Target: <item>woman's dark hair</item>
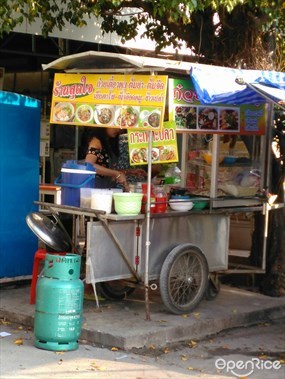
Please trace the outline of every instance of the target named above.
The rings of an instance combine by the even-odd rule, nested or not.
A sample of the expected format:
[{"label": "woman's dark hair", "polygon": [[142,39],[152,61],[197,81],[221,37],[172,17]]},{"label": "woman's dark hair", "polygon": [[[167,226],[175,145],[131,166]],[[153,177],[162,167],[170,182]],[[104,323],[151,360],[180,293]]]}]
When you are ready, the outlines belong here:
[{"label": "woman's dark hair", "polygon": [[103,147],[111,158],[117,158],[119,154],[119,145],[118,147],[119,136],[117,136],[113,138],[109,138],[106,133],[107,129],[108,128],[102,127],[86,127],[81,137],[81,147],[82,155],[86,155],[90,141],[94,138],[96,138],[100,140]]}]

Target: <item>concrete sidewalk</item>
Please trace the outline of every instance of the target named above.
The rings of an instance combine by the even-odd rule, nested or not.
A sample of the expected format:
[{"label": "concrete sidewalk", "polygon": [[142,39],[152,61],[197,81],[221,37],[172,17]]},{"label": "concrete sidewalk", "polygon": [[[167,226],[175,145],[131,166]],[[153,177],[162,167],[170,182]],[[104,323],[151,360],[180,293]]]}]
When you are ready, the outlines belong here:
[{"label": "concrete sidewalk", "polygon": [[[221,290],[216,299],[212,301],[203,300],[191,314],[179,316],[168,313],[163,304],[158,293],[150,293],[150,321],[146,321],[146,313],[143,292],[139,291],[134,293],[131,298],[123,301],[115,302],[105,300],[100,302],[100,308],[96,308],[96,302],[91,300],[84,300],[83,320],[81,339],[98,346],[111,347],[117,347],[125,350],[148,347],[152,345],[159,347],[165,346],[170,343],[194,339],[201,339],[207,336],[215,334],[226,329],[260,323],[280,318],[285,317],[285,297],[279,298],[274,298],[228,286],[222,286]],[[29,285],[16,286],[4,286],[1,290],[0,317],[18,323],[28,326],[33,326],[35,306],[29,304]]]}]

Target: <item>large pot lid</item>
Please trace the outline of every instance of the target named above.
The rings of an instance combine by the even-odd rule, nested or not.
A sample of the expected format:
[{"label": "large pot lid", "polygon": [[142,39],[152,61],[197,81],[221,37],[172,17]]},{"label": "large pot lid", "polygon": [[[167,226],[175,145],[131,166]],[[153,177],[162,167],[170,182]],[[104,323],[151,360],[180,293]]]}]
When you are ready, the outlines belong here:
[{"label": "large pot lid", "polygon": [[71,252],[72,245],[70,237],[67,233],[61,226],[56,218],[51,219],[43,214],[38,212],[31,212],[26,216],[26,220],[27,224],[37,237],[43,242],[50,247],[55,251],[62,252]]}]

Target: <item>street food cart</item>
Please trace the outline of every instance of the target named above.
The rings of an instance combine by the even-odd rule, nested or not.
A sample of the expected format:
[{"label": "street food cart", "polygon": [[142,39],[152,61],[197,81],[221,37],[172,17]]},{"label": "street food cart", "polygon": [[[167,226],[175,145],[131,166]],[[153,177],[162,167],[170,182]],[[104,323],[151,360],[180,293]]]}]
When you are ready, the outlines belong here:
[{"label": "street food cart", "polygon": [[[135,74],[160,73],[175,76],[179,82],[169,85],[170,96],[181,91],[185,83],[194,81],[195,87],[187,88],[181,97],[176,96],[172,104],[168,103],[170,124],[182,122],[177,128],[180,147],[181,182],[169,189],[184,189],[191,194],[193,203],[202,196],[207,199],[207,207],[203,209],[192,209],[188,211],[176,211],[168,209],[163,213],[151,213],[150,208],[150,194],[152,155],[152,127],[148,131],[148,181],[146,212],[133,215],[108,214],[91,209],[46,203],[40,203],[54,214],[68,213],[79,219],[87,219],[86,240],[86,282],[92,284],[96,295],[96,283],[107,298],[120,299],[129,294],[137,287],[145,288],[146,315],[149,320],[149,290],[155,290],[159,287],[163,302],[168,310],[176,314],[188,313],[204,298],[213,299],[219,292],[219,275],[227,273],[265,273],[268,212],[285,204],[269,204],[267,195],[270,177],[270,153],[272,118],[272,104],[279,96],[270,97],[270,101],[243,83],[240,89],[249,90],[246,100],[249,107],[239,108],[245,99],[238,92],[234,99],[227,94],[218,98],[217,105],[212,105],[211,100],[204,104],[201,100],[206,87],[197,92],[197,83],[196,70],[202,69],[201,65],[193,65],[189,63],[108,53],[90,52],[59,59],[44,67],[64,70],[68,72],[82,72],[106,74],[119,72],[133,75],[130,81],[135,81]],[[262,233],[259,237],[260,245],[259,256],[252,260],[250,242],[245,246],[239,246],[240,240],[251,241],[251,235],[254,229],[250,215],[259,214],[263,221]],[[235,138],[235,146],[240,146],[243,153],[249,145],[248,156],[233,155],[233,149],[225,155],[241,159],[222,163],[220,158],[225,156],[221,142],[224,137]],[[79,221],[73,236],[74,246],[78,246],[83,223]],[[284,76],[271,78],[271,83],[284,89]],[[246,228],[238,231],[239,235],[232,234],[233,224],[238,227],[245,224]],[[230,87],[236,87],[235,78],[236,73],[232,72]],[[234,125],[230,123],[223,128],[224,120],[234,119]],[[249,180],[250,184],[241,186],[241,180]],[[211,159],[207,163],[205,153],[210,153]],[[246,192],[246,188],[255,188],[254,192]],[[200,145],[207,140],[207,147]],[[58,93],[65,94],[61,87]],[[222,173],[224,181],[219,180]],[[243,169],[235,172],[236,167]],[[238,176],[242,171],[243,177]]]}]

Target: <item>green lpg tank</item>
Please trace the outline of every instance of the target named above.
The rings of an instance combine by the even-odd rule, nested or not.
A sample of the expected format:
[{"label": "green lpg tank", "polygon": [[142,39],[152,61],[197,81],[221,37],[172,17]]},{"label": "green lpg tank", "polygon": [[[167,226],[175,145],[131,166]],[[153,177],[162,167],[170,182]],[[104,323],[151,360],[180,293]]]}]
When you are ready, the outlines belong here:
[{"label": "green lpg tank", "polygon": [[78,340],[81,334],[83,307],[84,289],[83,282],[79,279],[81,259],[79,255],[66,253],[66,255],[46,254],[43,277],[38,280],[36,291],[35,322],[34,320],[35,347],[55,351],[63,351],[74,350],[78,348]]}]

